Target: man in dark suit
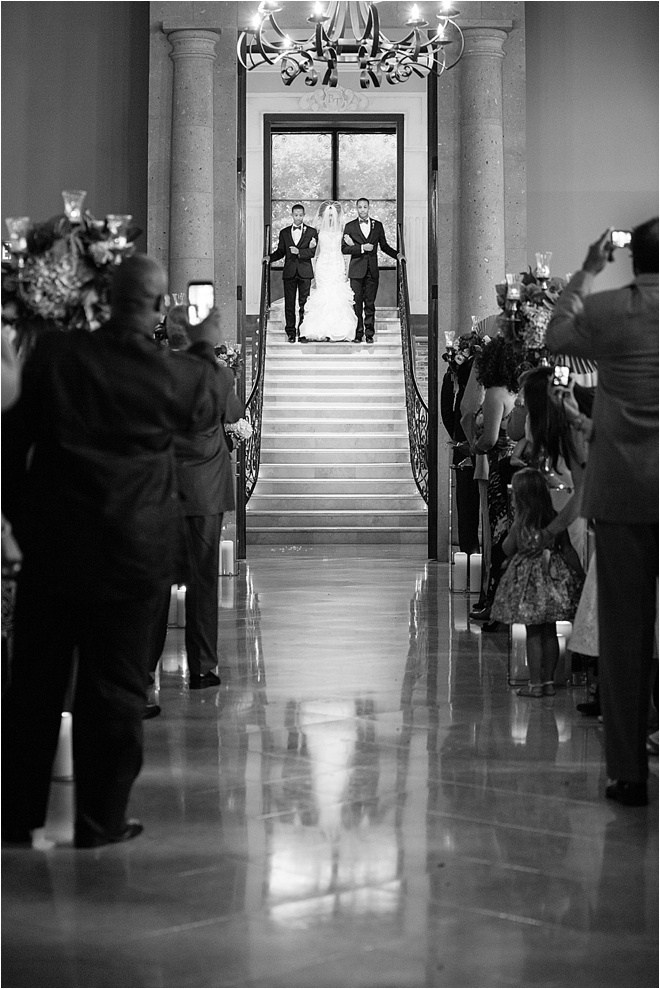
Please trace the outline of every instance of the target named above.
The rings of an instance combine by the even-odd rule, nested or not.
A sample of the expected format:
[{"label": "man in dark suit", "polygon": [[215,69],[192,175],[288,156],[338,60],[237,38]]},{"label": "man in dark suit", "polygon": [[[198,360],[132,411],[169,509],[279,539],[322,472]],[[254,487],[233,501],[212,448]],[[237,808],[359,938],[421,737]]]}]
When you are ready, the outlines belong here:
[{"label": "man in dark suit", "polygon": [[[223,514],[234,509],[234,493],[232,463],[222,418],[205,430],[188,430],[177,432],[174,438],[177,480],[183,532],[180,576],[185,580],[186,592],[185,646],[189,671],[189,689],[201,689],[220,685],[220,679],[215,671],[217,666],[219,553]],[[171,588],[166,588],[154,626],[154,637],[150,662],[150,673],[154,673],[165,645]],[[218,366],[215,373],[222,381],[222,389],[226,396],[224,421],[235,422],[243,415],[244,405],[235,393],[233,373],[228,367]],[[146,716],[157,714],[156,705],[148,705]],[[181,328],[190,339],[192,329],[188,325]],[[187,351],[182,350],[172,354],[176,360]]]},{"label": "man in dark suit", "polygon": [[9,414],[4,482],[13,498],[5,501],[25,558],[18,580],[10,684],[3,697],[3,839],[30,846],[45,822],[51,771],[75,649],[79,653],[73,707],[73,746],[76,800],[74,845],[82,849],[124,841],[142,833],[141,823],[125,818],[129,795],[142,763],[143,714],[146,702],[149,650],[156,607],[174,580],[179,517],[172,435],[184,430],[192,434],[212,429],[224,414],[228,383],[217,374],[213,347],[220,331],[216,314],[191,329],[193,345],[187,354],[174,355],[153,340],[167,283],[161,265],[138,254],[117,267],[112,286],[112,319],[96,331],[43,332],[24,367],[22,396]]},{"label": "man in dark suit", "polygon": [[283,281],[285,308],[285,330],[289,342],[295,342],[297,333],[296,316],[296,294],[298,298],[298,327],[303,320],[304,310],[309,294],[314,273],[311,260],[315,253],[318,235],[316,229],[304,223],[304,207],[300,204],[295,204],[292,209],[293,224],[283,228],[280,232],[277,249],[263,259],[274,262],[284,258]]},{"label": "man in dark suit", "polygon": [[610,229],[590,247],[581,271],[575,274],[559,298],[547,331],[547,346],[556,353],[585,357],[598,363],[598,380],[593,410],[593,429],[583,491],[582,515],[595,520],[598,597],[600,698],[604,724],[607,773],[610,780],[605,796],[626,805],[646,805],[648,766],[646,743],[657,602],[658,542],[658,218],[635,228],[630,242],[635,280],[620,289],[592,294],[594,280],[609,260],[613,249]]},{"label": "man in dark suit", "polygon": [[400,261],[404,259],[403,254],[399,253],[387,243],[382,222],[369,217],[370,202],[367,198],[359,198],[356,203],[358,217],[345,225],[342,243],[342,252],[351,256],[348,275],[354,295],[354,306],[357,318],[355,342],[361,342],[365,335],[367,343],[373,342],[375,331],[375,303],[379,281],[378,252],[379,248],[389,256]]}]

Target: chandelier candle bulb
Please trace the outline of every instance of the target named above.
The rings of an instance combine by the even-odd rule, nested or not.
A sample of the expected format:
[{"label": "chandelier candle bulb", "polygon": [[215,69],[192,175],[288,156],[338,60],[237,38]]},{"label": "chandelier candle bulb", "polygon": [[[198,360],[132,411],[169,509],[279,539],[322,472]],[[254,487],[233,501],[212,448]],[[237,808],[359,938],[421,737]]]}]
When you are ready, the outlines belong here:
[{"label": "chandelier candle bulb", "polygon": [[73,781],[72,727],[72,716],[70,712],[63,712],[61,716],[61,723],[57,748],[52,770],[52,779],[59,781]]},{"label": "chandelier candle bulb", "polygon": [[481,590],[482,568],[482,553],[475,553],[470,555],[469,568],[470,590],[471,593],[477,593]]},{"label": "chandelier candle bulb", "polygon": [[457,551],[454,555],[452,590],[455,592],[465,592],[467,589],[468,575],[468,557],[466,553]]}]

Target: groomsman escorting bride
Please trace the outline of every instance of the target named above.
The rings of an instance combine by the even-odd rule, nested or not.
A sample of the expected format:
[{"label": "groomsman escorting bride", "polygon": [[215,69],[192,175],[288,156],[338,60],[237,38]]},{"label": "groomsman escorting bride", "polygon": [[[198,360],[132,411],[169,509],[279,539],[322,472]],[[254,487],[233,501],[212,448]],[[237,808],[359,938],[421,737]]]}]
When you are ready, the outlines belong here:
[{"label": "groomsman escorting bride", "polygon": [[[286,334],[289,342],[295,342],[297,333],[301,342],[314,341],[346,341],[361,342],[364,336],[369,344],[373,342],[375,330],[375,304],[379,281],[378,260],[379,248],[392,257],[404,261],[404,256],[388,245],[381,221],[369,217],[369,200],[361,198],[356,202],[358,217],[344,225],[342,206],[336,202],[322,202],[312,227],[304,224],[304,207],[299,204],[292,207],[293,224],[282,229],[277,249],[263,259],[273,262],[285,257],[283,277]],[[299,323],[296,330],[296,293],[298,297]],[[344,255],[351,255],[347,276]]]},{"label": "groomsman escorting bride", "polygon": [[369,217],[370,202],[363,197],[356,201],[358,217],[345,225],[342,247],[342,252],[351,256],[348,275],[354,295],[357,320],[355,342],[361,342],[364,334],[368,343],[373,342],[375,330],[375,302],[379,284],[378,248],[393,259],[404,260],[404,255],[388,245],[382,223],[378,220]]}]

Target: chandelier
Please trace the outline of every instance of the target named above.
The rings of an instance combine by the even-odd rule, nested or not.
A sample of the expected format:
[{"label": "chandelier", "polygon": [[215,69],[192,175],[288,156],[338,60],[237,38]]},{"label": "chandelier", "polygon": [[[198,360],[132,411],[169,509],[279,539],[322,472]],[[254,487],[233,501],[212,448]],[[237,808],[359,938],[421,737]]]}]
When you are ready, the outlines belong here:
[{"label": "chandelier", "polygon": [[432,72],[439,74],[453,67],[462,57],[464,46],[463,34],[456,21],[459,13],[450,2],[441,3],[437,26],[430,28],[415,3],[405,24],[409,31],[401,40],[391,40],[381,32],[377,3],[342,0],[326,3],[316,2],[306,22],[313,26],[313,33],[303,41],[294,39],[279,26],[274,16],[284,8],[277,0],[262,0],[250,28],[240,34],[238,45],[238,59],[248,71],[266,64],[279,66],[282,80],[286,86],[303,73],[306,86],[316,86],[319,77],[316,66],[325,69],[322,84],[333,88],[337,86],[339,63],[359,67],[361,88],[380,87],[383,77],[392,85],[404,82],[414,74],[422,78]]}]

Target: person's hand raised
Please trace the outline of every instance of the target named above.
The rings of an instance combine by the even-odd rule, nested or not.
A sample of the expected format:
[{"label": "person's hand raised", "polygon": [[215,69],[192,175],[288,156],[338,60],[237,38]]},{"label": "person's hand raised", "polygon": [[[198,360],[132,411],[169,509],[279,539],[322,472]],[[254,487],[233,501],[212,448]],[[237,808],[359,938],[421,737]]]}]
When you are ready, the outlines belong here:
[{"label": "person's hand raised", "polygon": [[192,344],[202,342],[206,342],[214,346],[219,345],[221,330],[220,313],[217,308],[213,308],[205,319],[197,325],[189,324],[188,333]]},{"label": "person's hand raised", "polygon": [[591,244],[582,267],[583,271],[596,275],[602,271],[608,262],[612,260],[611,228],[608,228],[597,241]]}]

